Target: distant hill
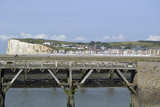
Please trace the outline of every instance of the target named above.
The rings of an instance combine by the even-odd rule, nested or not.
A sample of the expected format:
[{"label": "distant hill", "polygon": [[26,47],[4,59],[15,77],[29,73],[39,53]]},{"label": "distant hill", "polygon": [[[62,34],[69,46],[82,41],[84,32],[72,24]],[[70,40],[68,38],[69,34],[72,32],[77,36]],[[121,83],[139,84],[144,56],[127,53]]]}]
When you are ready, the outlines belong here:
[{"label": "distant hill", "polygon": [[124,46],[127,48],[135,48],[139,47],[144,48],[160,48],[160,41],[135,41],[131,42],[115,42],[109,43],[111,47],[115,47]]},{"label": "distant hill", "polygon": [[[63,48],[62,45],[72,46],[85,45],[89,47],[103,47],[101,46],[108,48],[123,48],[127,49],[136,48],[160,48],[160,41],[146,41],[140,40],[142,41],[137,41],[121,42],[107,42],[93,41],[85,43],[83,42],[74,42],[62,41],[52,40],[36,39],[29,38],[25,39],[15,39],[23,42],[24,42],[36,44],[46,45],[52,48],[56,49],[60,49],[62,48],[63,50],[64,46]],[[44,44],[45,43],[50,43],[50,45]],[[56,46],[60,46],[61,47],[58,47]],[[73,49],[72,47],[71,49]]]}]

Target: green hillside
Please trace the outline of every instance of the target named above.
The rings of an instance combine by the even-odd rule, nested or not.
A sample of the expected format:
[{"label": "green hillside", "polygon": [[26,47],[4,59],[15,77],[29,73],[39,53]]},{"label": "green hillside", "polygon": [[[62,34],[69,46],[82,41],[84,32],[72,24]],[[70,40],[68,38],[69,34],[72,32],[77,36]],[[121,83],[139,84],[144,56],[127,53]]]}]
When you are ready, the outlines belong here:
[{"label": "green hillside", "polygon": [[129,48],[141,47],[144,48],[160,48],[160,41],[135,41],[133,42],[114,42],[110,43],[110,46],[114,47],[125,46]]},{"label": "green hillside", "polygon": [[[29,43],[38,44],[43,44],[43,46],[45,42],[48,42],[52,44],[48,46],[52,48],[57,48],[57,47],[54,47],[58,45],[59,46],[65,45],[74,46],[84,45],[85,47],[85,45],[91,47],[95,46],[98,47],[105,46],[103,47],[110,48],[123,48],[127,49],[136,48],[160,48],[160,41],[138,41],[122,42],[105,42],[93,41],[86,43],[80,42],[76,42],[60,41],[52,40],[36,39],[29,38],[25,39],[17,39],[15,40],[20,40],[20,41]],[[58,47],[59,50],[59,48],[64,48],[62,47]]]}]

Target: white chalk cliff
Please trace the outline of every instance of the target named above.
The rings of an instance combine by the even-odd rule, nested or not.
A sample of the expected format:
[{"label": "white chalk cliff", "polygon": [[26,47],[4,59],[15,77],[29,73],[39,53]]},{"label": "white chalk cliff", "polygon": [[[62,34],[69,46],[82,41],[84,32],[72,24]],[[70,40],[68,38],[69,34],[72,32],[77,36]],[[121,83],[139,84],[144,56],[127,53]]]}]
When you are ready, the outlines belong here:
[{"label": "white chalk cliff", "polygon": [[12,55],[17,55],[15,54],[20,55],[25,55],[40,54],[47,54],[52,53],[53,49],[43,45],[38,44],[34,44],[20,41],[20,40],[11,39],[9,40],[8,41],[8,46],[7,53],[5,54]]}]

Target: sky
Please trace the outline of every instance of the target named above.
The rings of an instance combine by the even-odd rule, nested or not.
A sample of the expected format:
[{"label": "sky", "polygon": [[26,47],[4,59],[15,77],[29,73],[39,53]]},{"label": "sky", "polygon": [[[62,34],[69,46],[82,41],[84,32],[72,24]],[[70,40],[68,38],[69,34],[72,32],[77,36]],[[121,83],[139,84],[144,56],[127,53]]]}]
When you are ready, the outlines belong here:
[{"label": "sky", "polygon": [[0,0],[0,53],[5,53],[7,45],[7,40],[11,38],[39,38],[56,40],[75,41],[80,41],[84,42],[93,41],[113,42],[122,41],[150,40],[156,41],[160,41],[160,0]]}]

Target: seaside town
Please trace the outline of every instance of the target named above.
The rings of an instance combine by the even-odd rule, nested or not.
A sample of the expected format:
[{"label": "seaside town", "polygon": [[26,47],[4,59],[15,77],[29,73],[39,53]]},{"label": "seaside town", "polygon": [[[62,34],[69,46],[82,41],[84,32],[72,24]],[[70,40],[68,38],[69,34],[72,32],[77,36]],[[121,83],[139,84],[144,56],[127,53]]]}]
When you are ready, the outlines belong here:
[{"label": "seaside town", "polygon": [[[112,47],[107,47],[102,45],[100,46],[101,45],[92,44],[88,45],[84,44],[79,44],[73,45],[67,44],[69,45],[63,44],[58,44],[54,45],[55,50],[49,54],[55,55],[62,54],[67,55],[65,54],[70,55],[98,55],[115,56],[159,56],[160,54],[160,48],[146,48],[138,46],[133,48],[129,48],[124,46],[116,47],[118,48]],[[52,44],[50,43],[52,42],[44,42],[43,45],[50,46],[54,44]]]}]

